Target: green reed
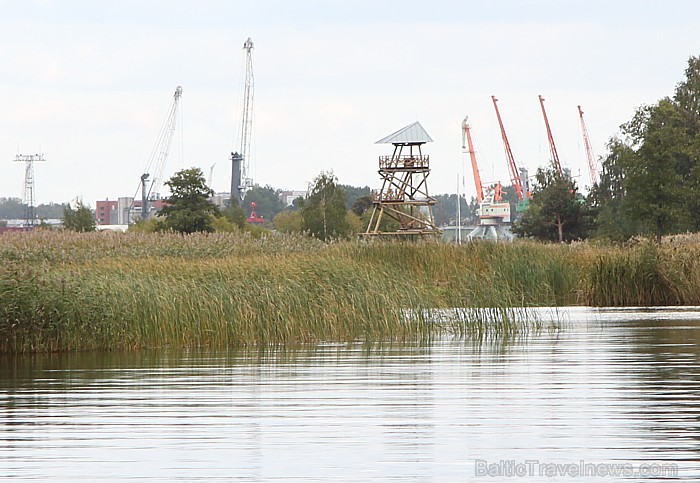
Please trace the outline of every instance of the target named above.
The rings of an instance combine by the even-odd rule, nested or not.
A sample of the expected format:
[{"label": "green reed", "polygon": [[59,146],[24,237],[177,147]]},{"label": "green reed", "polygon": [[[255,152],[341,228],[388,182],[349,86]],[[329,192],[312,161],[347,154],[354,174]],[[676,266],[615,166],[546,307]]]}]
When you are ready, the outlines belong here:
[{"label": "green reed", "polygon": [[540,326],[525,307],[584,303],[598,305],[697,303],[700,296],[700,245],[676,246],[598,247],[587,244],[564,246],[522,242],[510,244],[476,243],[458,246],[437,242],[341,242],[328,245],[302,236],[271,236],[256,238],[241,234],[190,235],[38,232],[29,234],[11,234],[0,237],[0,352],[126,349],[145,347],[238,347],[330,341],[388,341],[423,340],[443,333],[464,337],[508,337]]}]

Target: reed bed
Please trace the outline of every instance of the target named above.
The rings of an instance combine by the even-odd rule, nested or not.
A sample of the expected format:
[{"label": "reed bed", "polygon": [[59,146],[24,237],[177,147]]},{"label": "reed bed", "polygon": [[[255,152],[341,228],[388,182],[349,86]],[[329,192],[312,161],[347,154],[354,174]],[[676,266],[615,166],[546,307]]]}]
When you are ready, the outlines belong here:
[{"label": "reed bed", "polygon": [[218,234],[204,235],[34,232],[29,234],[5,234],[0,240],[0,352],[59,351],[153,347],[226,347],[263,346],[324,341],[388,341],[423,340],[444,333],[467,337],[508,337],[538,327],[538,322],[527,314],[526,307],[579,304],[608,305],[694,304],[700,301],[700,244],[641,245],[629,248],[576,245],[545,245],[527,242],[508,244],[474,243],[459,247],[442,243],[341,242],[327,245],[305,237],[273,235],[257,239],[243,234]]}]

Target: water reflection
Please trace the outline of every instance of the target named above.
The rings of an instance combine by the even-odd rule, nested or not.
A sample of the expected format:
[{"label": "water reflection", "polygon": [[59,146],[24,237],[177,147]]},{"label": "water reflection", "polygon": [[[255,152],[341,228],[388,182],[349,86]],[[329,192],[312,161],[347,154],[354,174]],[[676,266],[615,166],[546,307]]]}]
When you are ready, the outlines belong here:
[{"label": "water reflection", "polygon": [[[501,340],[438,340],[410,346],[327,345],[283,350],[218,352],[162,350],[121,353],[50,354],[0,359],[0,476],[63,481],[144,479],[189,481],[240,478],[253,481],[286,478],[309,480],[473,480],[476,461],[605,462],[675,462],[683,478],[700,477],[697,459],[700,431],[698,344],[700,340],[700,311],[636,311],[571,309],[555,315],[564,328]],[[537,474],[527,480],[555,481]],[[482,477],[482,481],[500,481],[504,478]]]}]

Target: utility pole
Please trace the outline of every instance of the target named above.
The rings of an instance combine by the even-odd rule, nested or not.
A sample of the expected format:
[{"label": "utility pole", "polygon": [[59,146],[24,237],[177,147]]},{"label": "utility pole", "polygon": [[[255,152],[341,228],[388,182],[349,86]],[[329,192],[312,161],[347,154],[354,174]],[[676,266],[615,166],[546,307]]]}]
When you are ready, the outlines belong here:
[{"label": "utility pole", "polygon": [[25,162],[25,171],[24,188],[23,201],[25,204],[25,226],[30,227],[34,226],[36,217],[35,208],[35,192],[34,169],[33,163],[39,161],[45,161],[43,154],[39,154],[27,155],[17,154],[15,158],[15,162]]}]

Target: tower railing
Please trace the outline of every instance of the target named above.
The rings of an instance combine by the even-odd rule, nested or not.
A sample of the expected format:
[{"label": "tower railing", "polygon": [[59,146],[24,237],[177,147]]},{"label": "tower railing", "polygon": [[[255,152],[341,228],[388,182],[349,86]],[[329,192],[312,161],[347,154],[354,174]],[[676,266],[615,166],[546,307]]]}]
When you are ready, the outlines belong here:
[{"label": "tower railing", "polygon": [[393,155],[391,156],[379,156],[379,169],[397,169],[420,168],[429,168],[429,155]]}]

